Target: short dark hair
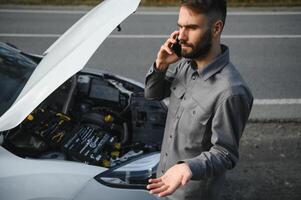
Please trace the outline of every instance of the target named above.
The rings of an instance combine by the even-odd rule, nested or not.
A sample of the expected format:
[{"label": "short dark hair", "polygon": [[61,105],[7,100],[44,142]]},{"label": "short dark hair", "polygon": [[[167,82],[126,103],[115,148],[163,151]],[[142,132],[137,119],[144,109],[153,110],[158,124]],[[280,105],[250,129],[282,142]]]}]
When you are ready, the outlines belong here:
[{"label": "short dark hair", "polygon": [[189,8],[193,10],[201,13],[206,15],[211,21],[211,22],[215,21],[220,20],[225,24],[227,11],[227,1],[225,0],[181,0],[180,5],[180,6],[184,6]]}]

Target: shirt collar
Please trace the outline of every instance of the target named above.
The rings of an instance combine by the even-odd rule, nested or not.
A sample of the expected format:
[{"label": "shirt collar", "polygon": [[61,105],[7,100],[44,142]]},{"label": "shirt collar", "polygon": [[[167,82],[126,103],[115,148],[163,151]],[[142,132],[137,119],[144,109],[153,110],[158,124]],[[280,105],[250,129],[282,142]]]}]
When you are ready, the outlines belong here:
[{"label": "shirt collar", "polygon": [[225,65],[229,63],[229,50],[227,46],[223,45],[221,45],[222,53],[219,55],[210,63],[201,70],[197,70],[197,68],[196,63],[192,60],[190,60],[192,69],[195,69],[198,73],[199,75],[203,77],[205,81],[221,70],[222,70]]}]

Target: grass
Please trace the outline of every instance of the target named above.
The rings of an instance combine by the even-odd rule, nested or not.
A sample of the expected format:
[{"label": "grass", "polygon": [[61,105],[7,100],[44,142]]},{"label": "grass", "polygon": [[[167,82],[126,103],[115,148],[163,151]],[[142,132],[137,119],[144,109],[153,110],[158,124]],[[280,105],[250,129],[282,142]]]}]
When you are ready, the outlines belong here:
[{"label": "grass", "polygon": [[[101,0],[0,0],[0,4],[8,4],[29,5],[94,5],[98,4]],[[252,6],[256,7],[275,6],[301,6],[301,0],[228,0],[228,5],[231,7],[248,7]],[[141,2],[141,6],[177,6],[179,1],[180,0],[142,0]]]}]

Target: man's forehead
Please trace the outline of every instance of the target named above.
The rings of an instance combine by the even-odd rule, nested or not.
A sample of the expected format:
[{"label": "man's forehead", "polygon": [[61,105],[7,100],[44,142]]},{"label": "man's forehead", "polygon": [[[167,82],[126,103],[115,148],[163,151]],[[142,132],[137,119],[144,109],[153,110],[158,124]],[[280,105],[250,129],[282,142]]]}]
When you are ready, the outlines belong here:
[{"label": "man's forehead", "polygon": [[197,12],[192,9],[190,9],[187,7],[181,6],[179,12],[178,24],[183,25],[201,25],[206,23],[207,22],[207,18],[204,14],[200,13]]}]

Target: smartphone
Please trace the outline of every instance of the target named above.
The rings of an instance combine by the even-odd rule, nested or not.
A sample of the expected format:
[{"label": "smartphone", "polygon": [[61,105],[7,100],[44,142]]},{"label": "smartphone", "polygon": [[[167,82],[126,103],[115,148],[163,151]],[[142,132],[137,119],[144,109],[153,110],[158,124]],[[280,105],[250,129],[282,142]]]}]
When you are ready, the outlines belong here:
[{"label": "smartphone", "polygon": [[171,45],[171,48],[175,53],[178,57],[181,57],[181,46],[179,42],[181,41],[177,38],[176,39],[177,42],[176,43]]}]

